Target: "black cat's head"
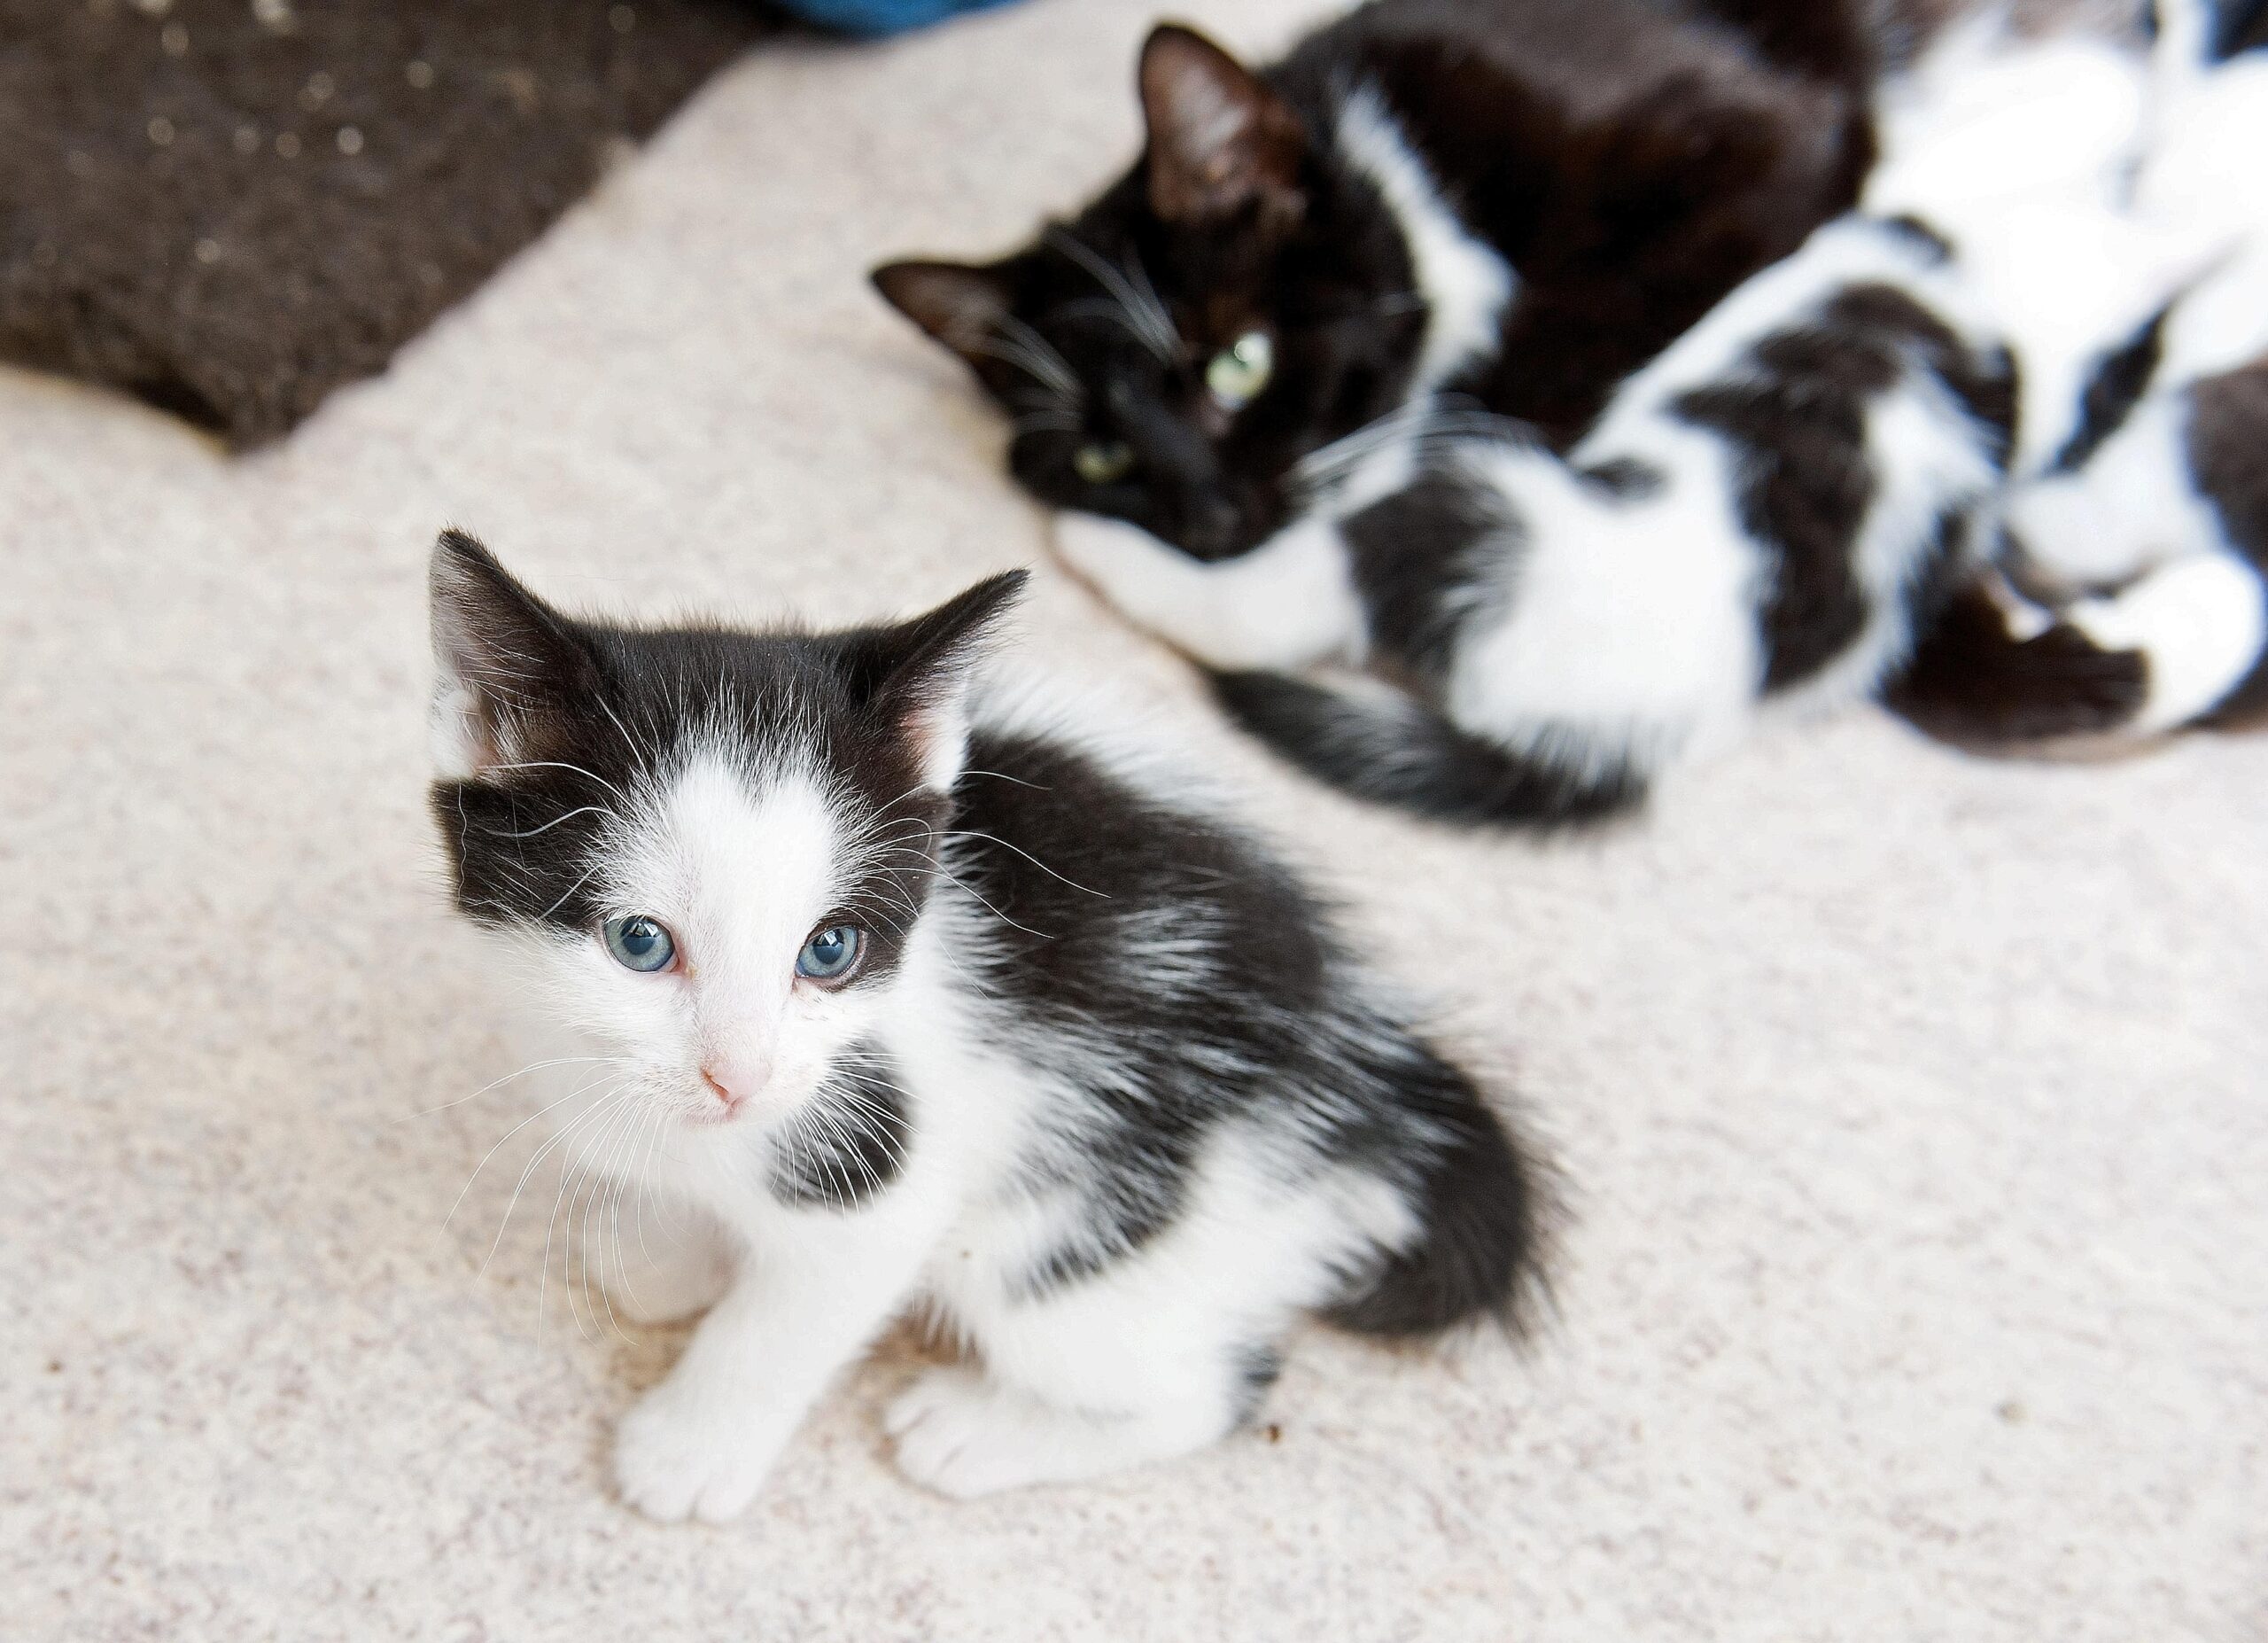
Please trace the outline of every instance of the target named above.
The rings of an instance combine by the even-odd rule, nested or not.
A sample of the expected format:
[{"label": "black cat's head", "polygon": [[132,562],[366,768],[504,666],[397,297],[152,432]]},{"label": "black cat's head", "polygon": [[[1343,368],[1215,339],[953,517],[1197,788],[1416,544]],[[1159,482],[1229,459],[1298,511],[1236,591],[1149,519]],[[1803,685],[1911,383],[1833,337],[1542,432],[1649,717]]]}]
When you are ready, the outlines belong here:
[{"label": "black cat's head", "polygon": [[1282,525],[1292,508],[1301,459],[1394,409],[1407,390],[1426,323],[1403,238],[1377,190],[1347,167],[1285,97],[1193,30],[1162,24],[1144,46],[1138,79],[1148,138],[1137,166],[1070,222],[1050,226],[1032,245],[989,265],[913,260],[883,266],[873,276],[883,297],[968,363],[1013,421],[1010,468],[1045,503],[1127,519],[1202,559],[1246,550]]}]

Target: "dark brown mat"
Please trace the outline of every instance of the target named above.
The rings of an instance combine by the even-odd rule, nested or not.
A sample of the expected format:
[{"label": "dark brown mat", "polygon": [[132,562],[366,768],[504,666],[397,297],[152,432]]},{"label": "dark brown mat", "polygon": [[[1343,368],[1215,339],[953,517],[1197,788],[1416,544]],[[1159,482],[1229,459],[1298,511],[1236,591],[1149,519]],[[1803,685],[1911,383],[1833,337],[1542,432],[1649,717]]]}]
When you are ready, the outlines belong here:
[{"label": "dark brown mat", "polygon": [[540,232],[590,185],[616,144],[643,136],[763,27],[753,6],[719,0],[0,0],[0,359],[113,385],[246,446],[283,434],[336,386],[380,370],[395,349]]}]

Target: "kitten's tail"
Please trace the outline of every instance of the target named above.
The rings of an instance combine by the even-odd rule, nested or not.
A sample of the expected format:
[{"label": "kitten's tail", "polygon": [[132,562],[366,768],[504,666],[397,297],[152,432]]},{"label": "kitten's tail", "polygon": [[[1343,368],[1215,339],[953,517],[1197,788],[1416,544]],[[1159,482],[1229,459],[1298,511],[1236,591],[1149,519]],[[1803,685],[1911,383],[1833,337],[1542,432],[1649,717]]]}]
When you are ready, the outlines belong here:
[{"label": "kitten's tail", "polygon": [[2140,740],[2189,725],[2228,725],[2251,720],[2268,706],[2268,587],[2258,568],[2234,554],[2189,554],[2146,572],[2115,594],[2080,600],[2046,621],[1980,581],[1961,591],[1919,643],[1906,672],[1884,690],[1887,704],[1930,736],[1976,750],[2076,742],[2113,744]]},{"label": "kitten's tail", "polygon": [[1590,822],[1638,806],[1646,792],[1643,775],[1622,763],[1586,772],[1515,751],[1464,731],[1432,708],[1405,697],[1373,700],[1272,672],[1224,672],[1210,675],[1219,704],[1240,727],[1310,775],[1352,795],[1439,819],[1469,824],[1544,828]]},{"label": "kitten's tail", "polygon": [[1419,1040],[1397,1033],[1355,1057],[1362,1071],[1390,1088],[1396,1110],[1425,1133],[1415,1176],[1406,1182],[1414,1228],[1409,1241],[1321,1311],[1324,1318],[1343,1328],[1377,1336],[1408,1338],[1437,1333],[1477,1320],[1493,1319],[1518,1331],[1549,1295],[1549,1258],[1557,1203],[1550,1165],[1484,1100],[1470,1077]]}]

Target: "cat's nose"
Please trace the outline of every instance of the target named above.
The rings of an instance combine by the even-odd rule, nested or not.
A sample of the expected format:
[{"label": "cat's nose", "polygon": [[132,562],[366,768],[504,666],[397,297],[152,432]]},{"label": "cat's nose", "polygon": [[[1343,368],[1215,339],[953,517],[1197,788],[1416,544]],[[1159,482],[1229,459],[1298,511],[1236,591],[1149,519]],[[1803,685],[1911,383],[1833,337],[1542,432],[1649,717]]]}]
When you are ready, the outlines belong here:
[{"label": "cat's nose", "polygon": [[768,1063],[712,1062],[701,1067],[701,1078],[726,1117],[734,1114],[768,1083],[771,1071]]}]

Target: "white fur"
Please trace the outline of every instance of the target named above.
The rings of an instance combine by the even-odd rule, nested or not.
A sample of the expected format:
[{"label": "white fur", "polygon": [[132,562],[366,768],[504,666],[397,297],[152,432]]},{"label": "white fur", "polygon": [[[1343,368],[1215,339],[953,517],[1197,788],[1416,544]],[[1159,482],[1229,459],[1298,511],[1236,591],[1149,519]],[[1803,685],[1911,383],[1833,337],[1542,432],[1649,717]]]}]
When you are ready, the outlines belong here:
[{"label": "white fur", "polygon": [[1131,619],[1216,668],[1289,669],[1359,650],[1364,622],[1335,530],[1328,521],[1316,518],[1295,524],[1247,556],[1211,564],[1197,561],[1128,523],[1092,515],[1068,513],[1056,522],[1056,544],[1066,563]]},{"label": "white fur", "polygon": [[1501,314],[1518,289],[1516,276],[1501,254],[1466,230],[1375,89],[1363,86],[1347,98],[1340,111],[1337,135],[1340,151],[1349,164],[1372,182],[1399,225],[1428,316],[1410,392],[1428,393],[1496,346]]}]

